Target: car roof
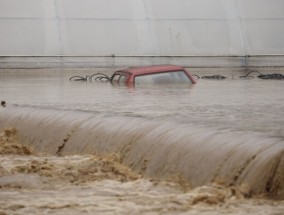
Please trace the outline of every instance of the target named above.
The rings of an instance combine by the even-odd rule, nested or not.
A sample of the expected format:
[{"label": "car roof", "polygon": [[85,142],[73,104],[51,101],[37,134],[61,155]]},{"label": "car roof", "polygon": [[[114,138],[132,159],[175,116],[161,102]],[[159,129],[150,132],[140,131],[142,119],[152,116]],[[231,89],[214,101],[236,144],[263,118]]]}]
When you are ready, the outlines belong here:
[{"label": "car roof", "polygon": [[158,65],[154,66],[150,66],[134,67],[133,67],[117,71],[118,72],[123,72],[130,73],[134,75],[138,75],[154,73],[164,72],[171,71],[184,70],[184,68],[179,66],[171,65]]}]

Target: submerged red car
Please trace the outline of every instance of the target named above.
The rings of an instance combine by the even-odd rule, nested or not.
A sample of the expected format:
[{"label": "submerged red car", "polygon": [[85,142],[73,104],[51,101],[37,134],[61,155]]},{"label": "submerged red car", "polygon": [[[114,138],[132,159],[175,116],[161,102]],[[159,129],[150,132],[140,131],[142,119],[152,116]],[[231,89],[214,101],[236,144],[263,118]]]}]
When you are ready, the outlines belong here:
[{"label": "submerged red car", "polygon": [[129,68],[117,71],[112,75],[111,80],[112,83],[121,83],[133,85],[138,86],[136,85],[151,84],[194,84],[196,83],[194,79],[188,71],[184,68],[179,66],[171,65],[161,65],[157,66],[153,66],[137,67]]}]

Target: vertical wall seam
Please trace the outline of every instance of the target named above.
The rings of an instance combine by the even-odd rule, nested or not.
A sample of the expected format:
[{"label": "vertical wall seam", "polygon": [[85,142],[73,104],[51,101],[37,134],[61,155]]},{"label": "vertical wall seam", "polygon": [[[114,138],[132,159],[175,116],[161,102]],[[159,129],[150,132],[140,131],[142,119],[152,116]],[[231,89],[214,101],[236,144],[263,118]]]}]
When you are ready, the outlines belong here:
[{"label": "vertical wall seam", "polygon": [[235,8],[236,8],[237,18],[238,25],[240,34],[242,49],[243,56],[247,56],[248,55],[245,44],[244,40],[244,36],[243,29],[241,24],[241,20],[240,9],[239,4],[236,2],[239,0],[234,0]]},{"label": "vertical wall seam", "polygon": [[60,23],[61,21],[58,13],[58,9],[57,0],[54,0],[54,5],[55,15],[55,19],[57,30],[58,39],[59,45],[59,55],[63,55],[63,47],[62,40],[61,27],[61,23]]}]

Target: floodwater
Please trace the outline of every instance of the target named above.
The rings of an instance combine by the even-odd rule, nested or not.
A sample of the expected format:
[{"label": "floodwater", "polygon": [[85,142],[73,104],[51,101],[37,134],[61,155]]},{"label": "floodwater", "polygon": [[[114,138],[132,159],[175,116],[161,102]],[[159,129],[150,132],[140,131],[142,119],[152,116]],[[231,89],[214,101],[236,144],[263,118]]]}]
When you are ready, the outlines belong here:
[{"label": "floodwater", "polygon": [[96,82],[92,83],[78,82],[69,82],[69,78],[74,75],[90,75],[99,71],[79,71],[17,70],[1,70],[0,75],[0,99],[7,101],[7,107],[0,109],[0,155],[0,214],[92,214],[96,213],[113,214],[277,214],[284,214],[284,158],[284,104],[283,81],[254,79],[244,80],[238,78],[238,74],[225,80],[198,80],[196,85],[187,87],[169,86],[147,86],[136,88],[131,88],[124,86],[113,86],[108,83]]}]

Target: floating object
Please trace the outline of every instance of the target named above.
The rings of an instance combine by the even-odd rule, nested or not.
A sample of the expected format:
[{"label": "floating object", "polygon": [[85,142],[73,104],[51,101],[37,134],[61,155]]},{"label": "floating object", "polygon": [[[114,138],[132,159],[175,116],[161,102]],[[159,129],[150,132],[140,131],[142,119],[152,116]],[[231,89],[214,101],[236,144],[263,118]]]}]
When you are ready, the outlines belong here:
[{"label": "floating object", "polygon": [[5,101],[1,101],[1,105],[2,107],[6,107],[6,102]]},{"label": "floating object", "polygon": [[84,77],[82,76],[71,76],[73,77],[69,78],[69,81],[79,81],[92,82],[93,80],[98,81],[110,81],[110,77],[109,77],[106,75],[102,73],[96,73],[90,76],[88,75]]},{"label": "floating object", "polygon": [[203,76],[202,79],[215,79],[219,80],[226,79],[226,77],[225,76],[217,75],[213,75],[211,76]]}]

